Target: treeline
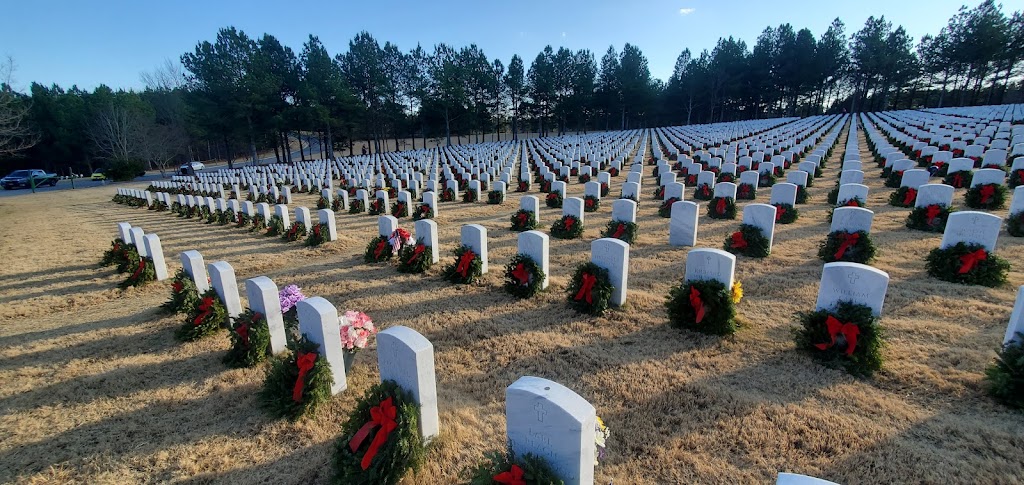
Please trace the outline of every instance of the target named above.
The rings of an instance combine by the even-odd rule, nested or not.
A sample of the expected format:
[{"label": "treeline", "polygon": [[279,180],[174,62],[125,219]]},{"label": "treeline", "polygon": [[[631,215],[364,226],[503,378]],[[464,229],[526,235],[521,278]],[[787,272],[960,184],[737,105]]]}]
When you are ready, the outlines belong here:
[{"label": "treeline", "polygon": [[[819,36],[788,24],[765,28],[752,48],[732,37],[720,39],[711,51],[681,53],[669,80],[652,79],[646,57],[637,46],[610,47],[598,58],[592,51],[547,47],[533,58],[490,59],[478,45],[400,48],[363,31],[350,41],[345,52],[333,54],[313,35],[296,52],[267,33],[256,39],[232,27],[221,29],[214,40],[200,42],[195,49],[143,76],[147,88],[141,92],[114,91],[104,85],[92,92],[33,84],[27,96],[4,88],[3,93],[24,109],[22,141],[32,138],[32,146],[19,152],[24,164],[48,166],[87,165],[130,158],[158,169],[190,159],[246,159],[272,151],[277,160],[290,162],[297,147],[317,147],[308,157],[357,155],[365,140],[370,152],[423,148],[430,140],[439,143],[515,138],[523,131],[545,136],[596,130],[628,129],[832,112],[989,104],[1021,101],[1020,67],[1024,61],[1024,19],[1019,11],[1007,16],[995,2],[988,0],[972,9],[961,8],[938,33],[914,42],[902,27],[872,16],[861,29],[848,36],[838,18]],[[0,145],[4,118],[0,112]]]}]

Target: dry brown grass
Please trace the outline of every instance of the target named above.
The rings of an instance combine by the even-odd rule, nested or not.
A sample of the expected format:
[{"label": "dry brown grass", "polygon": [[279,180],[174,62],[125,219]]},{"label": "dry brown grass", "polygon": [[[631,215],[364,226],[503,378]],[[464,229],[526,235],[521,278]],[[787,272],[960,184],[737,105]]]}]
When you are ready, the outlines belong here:
[{"label": "dry brown grass", "polygon": [[[223,335],[183,346],[172,337],[179,320],[155,313],[169,291],[167,283],[119,293],[114,272],[94,266],[122,220],[160,235],[173,272],[179,251],[198,249],[208,261],[229,260],[240,280],[266,274],[281,286],[294,283],[344,309],[362,309],[384,326],[407,325],[421,332],[435,345],[442,437],[424,469],[407,483],[452,483],[487,450],[501,448],[504,438],[503,389],[521,375],[536,375],[563,383],[593,403],[613,431],[609,461],[597,469],[598,483],[630,484],[771,482],[779,471],[800,472],[841,482],[1020,483],[1024,466],[1022,417],[985,397],[981,373],[1000,342],[1022,274],[1017,263],[1006,287],[994,289],[958,286],[926,277],[923,257],[941,238],[903,228],[906,210],[888,207],[877,169],[868,169],[869,205],[876,213],[873,236],[880,251],[876,266],[893,277],[881,321],[888,335],[884,371],[867,381],[821,367],[795,349],[789,334],[796,312],[813,308],[822,264],[814,254],[827,229],[825,195],[838,176],[840,153],[836,153],[796,224],[778,227],[773,255],[765,260],[740,259],[737,272],[747,294],[737,310],[746,325],[731,339],[718,339],[670,329],[661,303],[681,275],[688,249],[667,247],[667,220],[656,216],[657,204],[644,195],[639,212],[640,237],[633,247],[628,304],[600,319],[577,315],[566,306],[564,293],[572,267],[589,257],[589,246],[610,216],[610,202],[588,217],[585,238],[577,241],[551,240],[552,288],[537,298],[522,303],[501,292],[501,267],[515,252],[516,235],[506,228],[520,196],[512,193],[504,206],[442,204],[438,220],[446,265],[463,223],[481,223],[489,229],[492,271],[477,285],[457,287],[441,282],[437,266],[425,276],[402,275],[390,267],[361,264],[362,249],[376,231],[375,217],[339,214],[340,241],[316,249],[110,203],[111,187],[0,199],[0,240],[6,256],[0,278],[0,481],[108,483],[151,482],[323,483],[329,481],[332,444],[355,398],[379,378],[372,349],[359,356],[348,388],[313,419],[292,423],[270,419],[256,405],[264,369],[229,370],[219,362],[229,340]],[[699,245],[717,248],[739,222],[701,218]],[[998,252],[1012,261],[1022,244],[1004,233]],[[546,230],[559,211],[544,208],[541,225]],[[314,206],[314,196],[301,196],[297,202]],[[582,186],[572,183],[569,191],[581,196]],[[615,195],[625,176],[612,180]]]}]

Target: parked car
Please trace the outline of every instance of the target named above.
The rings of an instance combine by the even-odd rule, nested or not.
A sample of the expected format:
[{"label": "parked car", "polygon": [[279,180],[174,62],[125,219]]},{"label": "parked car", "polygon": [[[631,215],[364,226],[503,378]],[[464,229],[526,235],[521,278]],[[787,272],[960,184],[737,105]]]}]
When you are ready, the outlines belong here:
[{"label": "parked car", "polygon": [[31,187],[34,179],[35,186],[55,186],[60,178],[55,174],[45,172],[44,170],[33,169],[31,170],[17,170],[8,175],[0,180],[0,185],[6,190]]},{"label": "parked car", "polygon": [[107,178],[102,167],[94,171],[91,175],[91,180],[95,181],[99,181],[106,180]]},{"label": "parked car", "polygon": [[186,175],[192,172],[205,169],[205,165],[201,162],[193,161],[181,165],[179,168],[179,172]]}]

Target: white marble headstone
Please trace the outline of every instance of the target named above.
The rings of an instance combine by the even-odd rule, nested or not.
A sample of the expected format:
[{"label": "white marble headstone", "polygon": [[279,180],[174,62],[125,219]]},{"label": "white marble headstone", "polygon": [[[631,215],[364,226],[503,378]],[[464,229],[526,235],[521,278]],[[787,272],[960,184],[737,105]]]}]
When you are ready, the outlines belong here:
[{"label": "white marble headstone", "polygon": [[695,246],[698,226],[699,210],[699,205],[693,202],[685,201],[680,201],[673,204],[670,211],[670,220],[669,243],[672,246]]},{"label": "white marble headstone", "polygon": [[885,297],[889,281],[888,274],[873,267],[857,263],[845,262],[834,262],[824,264],[815,310],[833,311],[837,302],[848,301],[870,307],[875,317],[880,314]]},{"label": "white marble headstone", "polygon": [[245,280],[246,293],[249,306],[252,311],[262,314],[267,321],[270,335],[270,348],[272,354],[277,355],[287,350],[285,329],[278,288],[272,280],[265,275]]},{"label": "white marble headstone", "polygon": [[539,267],[545,278],[541,286],[542,289],[546,289],[549,285],[550,276],[549,267],[549,236],[537,230],[531,230],[520,233],[518,237],[517,244],[518,252],[529,256]]},{"label": "white marble headstone", "polygon": [[716,280],[722,283],[728,289],[732,288],[734,281],[734,273],[736,261],[735,255],[719,249],[703,248],[696,248],[687,253],[684,281],[699,281]]},{"label": "white marble headstone", "polygon": [[487,230],[484,226],[477,224],[468,224],[461,227],[461,244],[470,247],[474,253],[476,253],[481,262],[481,274],[486,274],[488,271],[488,251]]},{"label": "white marble headstone", "polygon": [[192,279],[197,289],[198,294],[201,295],[210,289],[206,267],[202,256],[198,251],[190,250],[180,253],[180,258],[185,271]]},{"label": "white marble headstone", "polygon": [[412,329],[404,326],[394,326],[377,334],[377,354],[381,380],[394,381],[403,389],[411,393],[419,408],[420,415],[419,426],[422,438],[428,442],[439,434],[439,423],[433,346],[424,336]]},{"label": "white marble headstone", "polygon": [[331,391],[335,395],[347,389],[347,381],[344,363],[343,350],[340,337],[340,326],[337,309],[323,297],[311,297],[296,303],[296,306],[300,332],[308,338],[310,342],[318,344],[320,353],[329,362],[333,380]]},{"label": "white marble headstone", "polygon": [[242,310],[237,283],[234,271],[230,264],[224,261],[219,261],[209,265],[208,269],[213,287],[224,304],[230,318],[236,318],[240,315]]},{"label": "white marble headstone", "polygon": [[987,251],[994,252],[1002,222],[1001,218],[992,214],[978,211],[959,211],[950,214],[947,221],[940,248],[944,249],[955,245],[960,242],[971,244],[981,244]]}]

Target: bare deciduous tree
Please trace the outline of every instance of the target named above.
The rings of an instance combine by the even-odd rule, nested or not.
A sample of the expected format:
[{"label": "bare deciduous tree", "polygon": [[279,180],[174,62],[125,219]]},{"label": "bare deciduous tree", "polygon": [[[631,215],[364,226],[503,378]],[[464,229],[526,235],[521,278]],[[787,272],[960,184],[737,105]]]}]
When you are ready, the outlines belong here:
[{"label": "bare deciduous tree", "polygon": [[28,115],[30,104],[18,96],[10,85],[14,70],[13,58],[9,57],[0,64],[0,155],[10,155],[34,146],[38,139],[35,133],[27,124]]},{"label": "bare deciduous tree", "polygon": [[184,152],[188,142],[188,135],[179,125],[162,125],[152,122],[146,122],[140,141],[140,156],[149,163],[151,169],[159,170],[162,176],[166,176],[166,170],[174,166],[176,157]]},{"label": "bare deciduous tree", "polygon": [[153,71],[145,71],[140,74],[140,78],[147,88],[154,90],[160,90],[169,91],[185,86],[185,80],[184,71],[182,65],[178,62],[166,57],[162,65],[155,67]]},{"label": "bare deciduous tree", "polygon": [[101,156],[114,160],[129,160],[141,158],[142,152],[142,131],[144,127],[144,119],[138,114],[123,107],[111,105],[96,116],[89,129],[89,136]]}]

